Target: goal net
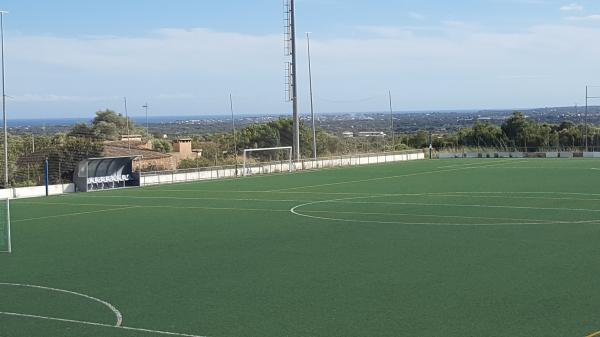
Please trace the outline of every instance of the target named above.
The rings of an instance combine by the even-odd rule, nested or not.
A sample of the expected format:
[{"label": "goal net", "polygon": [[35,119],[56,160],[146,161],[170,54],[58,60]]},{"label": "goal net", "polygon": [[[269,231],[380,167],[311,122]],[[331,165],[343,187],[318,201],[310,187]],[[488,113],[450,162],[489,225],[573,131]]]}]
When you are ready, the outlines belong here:
[{"label": "goal net", "polygon": [[9,253],[12,251],[11,242],[10,213],[10,204],[8,199],[2,199],[0,202],[0,253]]},{"label": "goal net", "polygon": [[243,153],[243,176],[266,174],[282,172],[292,172],[294,168],[292,157],[292,147],[275,147],[273,148],[268,148],[246,149]]}]

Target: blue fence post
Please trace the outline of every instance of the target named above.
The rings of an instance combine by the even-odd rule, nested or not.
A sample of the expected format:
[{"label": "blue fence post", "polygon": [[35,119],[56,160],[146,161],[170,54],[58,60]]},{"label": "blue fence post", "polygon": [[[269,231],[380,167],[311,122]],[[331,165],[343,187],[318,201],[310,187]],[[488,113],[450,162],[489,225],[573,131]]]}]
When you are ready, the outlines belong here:
[{"label": "blue fence post", "polygon": [[45,174],[45,182],[46,196],[49,196],[49,168],[48,159],[46,159],[45,162],[44,170]]}]

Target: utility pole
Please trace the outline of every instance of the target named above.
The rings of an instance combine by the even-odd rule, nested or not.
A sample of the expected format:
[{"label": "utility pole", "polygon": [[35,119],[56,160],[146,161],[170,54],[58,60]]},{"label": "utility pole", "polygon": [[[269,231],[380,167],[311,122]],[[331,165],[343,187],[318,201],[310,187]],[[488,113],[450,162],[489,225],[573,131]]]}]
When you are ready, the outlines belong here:
[{"label": "utility pole", "polygon": [[310,34],[308,31],[306,34],[307,39],[308,55],[308,59],[309,81],[310,99],[311,117],[312,122],[313,142],[312,146],[313,154],[313,158],[316,162],[317,158],[317,150],[316,127],[315,117],[314,104],[313,94],[312,75],[312,68],[311,55],[310,38]]}]

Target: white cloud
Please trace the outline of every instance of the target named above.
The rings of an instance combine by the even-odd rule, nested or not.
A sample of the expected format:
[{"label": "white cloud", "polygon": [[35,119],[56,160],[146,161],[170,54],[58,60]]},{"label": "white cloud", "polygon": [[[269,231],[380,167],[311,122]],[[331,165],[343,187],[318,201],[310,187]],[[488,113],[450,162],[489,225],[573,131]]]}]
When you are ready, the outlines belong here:
[{"label": "white cloud", "polygon": [[[379,26],[358,27],[353,37],[323,39],[313,36],[313,71],[318,107],[320,112],[384,110],[386,102],[336,103],[325,99],[334,97],[339,100],[376,96],[392,88],[402,109],[425,109],[502,107],[565,104],[580,96],[581,86],[594,80],[591,76],[600,72],[600,66],[594,58],[600,54],[600,46],[590,43],[600,35],[600,28],[571,25],[543,25],[512,33],[494,33],[478,26],[455,22],[443,24],[424,33],[419,28]],[[148,100],[154,114],[172,114],[227,113],[229,92],[236,97],[236,109],[241,113],[284,113],[290,110],[284,99],[284,59],[280,35],[252,35],[218,32],[205,29],[164,29],[145,37],[88,37],[74,38],[39,36],[12,36],[7,40],[8,94],[16,98],[11,103],[11,111],[20,116],[61,116],[65,114],[86,117],[98,109],[109,108],[120,110],[123,96],[127,96],[132,107],[140,107]],[[299,64],[300,96],[307,101],[305,45],[299,40]],[[307,102],[303,101],[300,109],[305,110]],[[131,113],[143,111],[131,108]],[[531,80],[539,81],[532,87]]]},{"label": "white cloud", "polygon": [[561,11],[581,11],[585,8],[583,6],[577,3],[570,3],[572,4],[565,5],[561,7],[560,8]]},{"label": "white cloud", "polygon": [[566,20],[571,21],[579,22],[590,21],[594,22],[595,21],[600,21],[600,14],[593,14],[595,15],[581,16],[570,16],[565,18]]}]

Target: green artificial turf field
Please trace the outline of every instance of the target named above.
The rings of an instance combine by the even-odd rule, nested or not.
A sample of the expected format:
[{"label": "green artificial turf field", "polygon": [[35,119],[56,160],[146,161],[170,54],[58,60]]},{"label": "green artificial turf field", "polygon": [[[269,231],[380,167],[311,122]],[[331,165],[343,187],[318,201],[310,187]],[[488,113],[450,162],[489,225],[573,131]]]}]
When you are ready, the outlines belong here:
[{"label": "green artificial turf field", "polygon": [[260,337],[407,336],[586,337],[600,329],[600,160],[563,160],[482,159],[468,160],[423,161],[292,174],[72,195],[12,201],[13,255],[0,254],[0,337],[168,336]]}]

